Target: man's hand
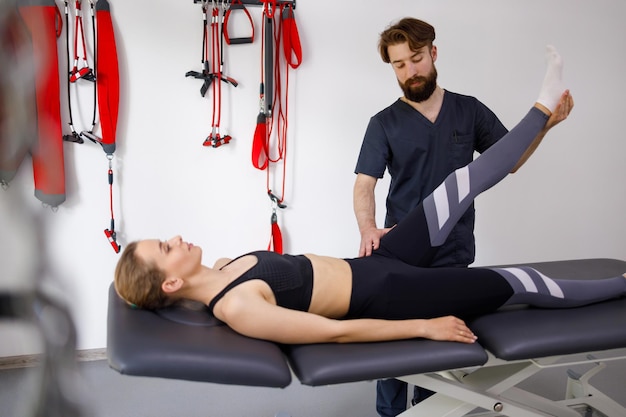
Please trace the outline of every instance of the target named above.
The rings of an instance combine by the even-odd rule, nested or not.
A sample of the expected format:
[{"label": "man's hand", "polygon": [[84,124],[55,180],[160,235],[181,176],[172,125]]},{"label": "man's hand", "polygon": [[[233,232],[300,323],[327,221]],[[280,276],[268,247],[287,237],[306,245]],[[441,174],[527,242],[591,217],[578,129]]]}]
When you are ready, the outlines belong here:
[{"label": "man's hand", "polygon": [[558,105],[554,112],[551,115],[546,124],[545,129],[546,131],[550,129],[567,118],[574,106],[574,101],[568,89],[562,95]]},{"label": "man's hand", "polygon": [[[519,170],[535,151],[549,130],[567,118],[574,106],[574,101],[568,89],[562,95],[560,100],[554,112],[550,116],[546,124],[531,144],[511,171],[512,174]],[[550,110],[544,107],[546,111]]]},{"label": "man's hand", "polygon": [[380,239],[387,233],[392,229],[390,228],[379,229],[375,228],[371,228],[365,230],[361,232],[361,242],[359,252],[359,257],[370,256],[373,250],[378,249],[380,243]]}]

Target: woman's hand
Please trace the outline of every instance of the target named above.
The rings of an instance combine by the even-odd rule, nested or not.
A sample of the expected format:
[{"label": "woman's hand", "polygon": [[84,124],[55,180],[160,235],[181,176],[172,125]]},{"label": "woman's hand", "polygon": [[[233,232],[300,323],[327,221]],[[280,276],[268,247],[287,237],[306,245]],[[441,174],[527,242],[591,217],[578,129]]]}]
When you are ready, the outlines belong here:
[{"label": "woman's hand", "polygon": [[467,326],[463,320],[453,316],[446,316],[437,318],[426,320],[424,337],[432,340],[443,341],[452,341],[466,343],[473,343],[478,339]]}]

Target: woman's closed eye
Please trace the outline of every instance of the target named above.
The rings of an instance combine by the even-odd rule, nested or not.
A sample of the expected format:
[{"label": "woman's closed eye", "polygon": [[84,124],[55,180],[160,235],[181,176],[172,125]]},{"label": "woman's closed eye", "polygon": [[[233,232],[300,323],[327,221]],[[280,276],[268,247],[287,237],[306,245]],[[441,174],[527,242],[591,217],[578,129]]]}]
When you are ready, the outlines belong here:
[{"label": "woman's closed eye", "polygon": [[168,242],[160,241],[162,242],[159,242],[160,251],[166,254],[169,253],[170,249],[170,246]]}]

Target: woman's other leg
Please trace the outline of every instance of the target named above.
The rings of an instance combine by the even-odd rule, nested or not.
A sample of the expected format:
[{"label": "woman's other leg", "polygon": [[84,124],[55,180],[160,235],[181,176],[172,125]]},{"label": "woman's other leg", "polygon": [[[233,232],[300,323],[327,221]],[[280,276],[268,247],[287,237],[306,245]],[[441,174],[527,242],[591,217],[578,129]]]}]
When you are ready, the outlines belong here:
[{"label": "woman's other leg", "polygon": [[521,266],[520,267],[498,268],[492,269],[505,278],[512,288],[514,293],[504,305],[525,304],[542,308],[564,308],[577,307],[611,299],[626,295],[626,277],[622,276],[595,280],[579,280],[553,279],[532,268]]}]

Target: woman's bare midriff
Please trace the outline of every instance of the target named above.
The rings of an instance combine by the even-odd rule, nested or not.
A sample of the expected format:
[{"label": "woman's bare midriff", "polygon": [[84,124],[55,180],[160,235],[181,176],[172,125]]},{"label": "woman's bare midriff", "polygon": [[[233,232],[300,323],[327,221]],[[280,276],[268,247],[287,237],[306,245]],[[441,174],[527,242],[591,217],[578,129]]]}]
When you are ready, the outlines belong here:
[{"label": "woman's bare midriff", "polygon": [[349,307],[352,288],[352,275],[350,266],[346,261],[341,259],[311,254],[304,254],[311,262],[313,269],[313,289],[311,303],[309,308],[309,312],[332,318],[342,318],[347,314]]}]

